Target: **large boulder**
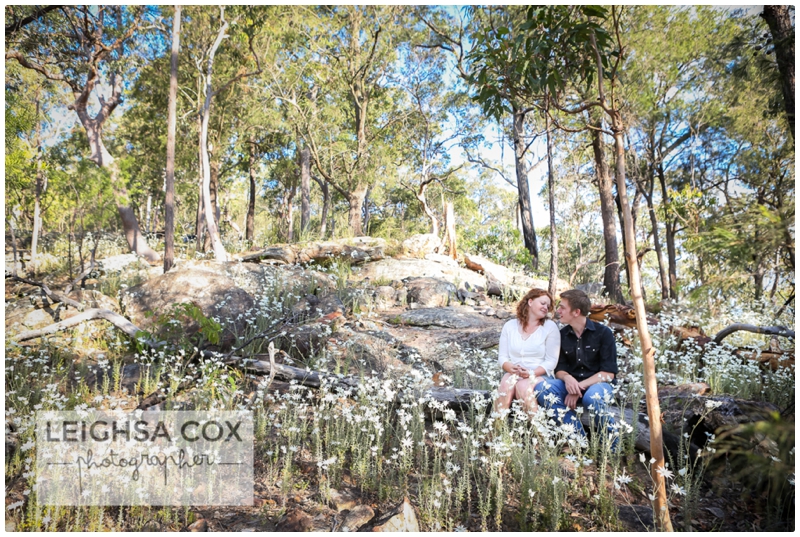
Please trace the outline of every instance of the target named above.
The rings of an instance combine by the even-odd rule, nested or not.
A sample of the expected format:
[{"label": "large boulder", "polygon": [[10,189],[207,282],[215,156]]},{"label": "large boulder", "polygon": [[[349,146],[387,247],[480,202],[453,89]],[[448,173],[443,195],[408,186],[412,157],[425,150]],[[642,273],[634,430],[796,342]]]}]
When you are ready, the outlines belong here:
[{"label": "large boulder", "polygon": [[411,504],[408,498],[404,498],[403,503],[379,517],[373,523],[371,529],[374,532],[420,532],[419,524],[414,507]]},{"label": "large boulder", "polygon": [[301,296],[307,294],[323,294],[336,288],[335,280],[330,276],[322,272],[298,266],[275,266],[262,264],[234,262],[221,263],[203,260],[204,261],[181,261],[175,270],[200,270],[214,272],[228,277],[240,288],[257,299],[263,296],[281,294],[288,292]]},{"label": "large boulder", "polygon": [[458,283],[463,284],[468,283],[474,288],[479,287],[483,288],[486,284],[485,276],[459,266],[454,266],[450,263],[444,263],[433,260],[421,259],[394,259],[390,258],[367,264],[354,273],[354,277],[360,279],[368,279],[373,282],[379,282],[400,281],[416,277],[429,277],[444,280],[454,284]]},{"label": "large boulder", "polygon": [[407,301],[410,303],[416,303],[420,306],[426,308],[431,308],[447,306],[450,302],[455,297],[457,290],[453,284],[441,279],[426,277],[419,277],[415,278],[410,278],[405,281],[405,285],[407,289]]},{"label": "large boulder", "polygon": [[386,243],[384,239],[369,237],[356,237],[324,242],[315,242],[303,244],[274,245],[262,251],[245,255],[240,258],[244,262],[262,262],[284,264],[291,264],[328,261],[334,259],[346,260],[347,264],[358,264],[384,258]]},{"label": "large boulder", "polygon": [[404,312],[397,316],[389,319],[391,323],[396,324],[426,327],[436,326],[436,327],[460,329],[484,327],[490,324],[486,318],[480,314],[468,312],[455,308],[450,307],[446,308],[429,308],[412,310]]},{"label": "large boulder", "polygon": [[[252,296],[242,289],[229,277],[223,274],[199,267],[174,270],[126,290],[122,293],[121,300],[126,315],[134,324],[143,329],[161,329],[153,323],[157,316],[151,314],[167,314],[177,305],[184,303],[192,303],[199,308],[206,317],[215,319],[223,325],[223,342],[231,343],[239,335],[245,331],[248,316],[254,308],[255,302]],[[192,322],[182,328],[184,334],[191,335],[199,330],[198,323]]]},{"label": "large boulder", "polygon": [[442,243],[438,236],[433,234],[420,234],[414,235],[403,241],[402,246],[404,253],[409,256],[422,258],[429,254],[438,253],[442,247]]}]

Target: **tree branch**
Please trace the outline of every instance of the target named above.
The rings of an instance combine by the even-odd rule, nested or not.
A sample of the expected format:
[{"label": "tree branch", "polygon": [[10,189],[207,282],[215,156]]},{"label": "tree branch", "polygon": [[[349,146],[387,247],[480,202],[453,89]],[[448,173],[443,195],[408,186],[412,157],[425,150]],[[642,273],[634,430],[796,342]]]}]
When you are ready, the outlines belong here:
[{"label": "tree branch", "polygon": [[51,11],[61,8],[63,6],[57,5],[49,5],[38,8],[30,15],[19,20],[16,20],[10,24],[5,26],[5,36],[7,40],[11,36],[25,26],[39,19]]},{"label": "tree branch", "polygon": [[717,333],[713,340],[715,343],[720,344],[725,337],[737,331],[746,331],[754,333],[779,336],[790,338],[795,338],[795,333],[794,331],[782,326],[768,326],[764,327],[741,323],[734,323]]}]

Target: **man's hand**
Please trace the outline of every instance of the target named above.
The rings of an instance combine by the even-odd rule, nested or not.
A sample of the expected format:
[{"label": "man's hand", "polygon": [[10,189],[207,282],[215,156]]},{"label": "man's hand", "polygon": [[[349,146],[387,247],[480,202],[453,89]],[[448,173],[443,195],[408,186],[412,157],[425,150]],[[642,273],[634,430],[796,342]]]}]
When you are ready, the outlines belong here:
[{"label": "man's hand", "polygon": [[564,379],[565,387],[568,393],[569,394],[578,397],[582,396],[582,389],[580,384],[572,375],[567,375]]},{"label": "man's hand", "polygon": [[566,407],[572,410],[576,409],[578,400],[580,396],[581,395],[569,394],[568,394],[565,399],[565,403]]}]

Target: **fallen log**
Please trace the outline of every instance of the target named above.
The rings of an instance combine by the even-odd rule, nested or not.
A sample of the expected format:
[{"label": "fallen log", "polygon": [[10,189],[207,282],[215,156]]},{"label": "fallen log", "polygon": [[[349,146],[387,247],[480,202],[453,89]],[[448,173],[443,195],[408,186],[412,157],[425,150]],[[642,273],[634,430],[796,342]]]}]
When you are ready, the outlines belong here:
[{"label": "fallen log", "polygon": [[[98,319],[106,320],[132,338],[136,339],[137,335],[142,331],[136,326],[124,317],[108,309],[95,308],[87,310],[82,313],[59,322],[50,325],[41,329],[22,332],[16,336],[15,341],[20,342],[52,334],[80,324],[87,321]],[[151,340],[146,340],[145,343],[152,347],[159,347],[158,343]]]},{"label": "fallen log", "polygon": [[[591,320],[604,323],[607,319],[610,323],[630,328],[636,328],[636,314],[633,308],[625,305],[617,304],[603,305],[605,304],[596,304],[591,306],[590,312],[588,316]],[[658,324],[658,319],[649,316],[645,319],[649,325],[653,325]]]},{"label": "fallen log", "polygon": [[240,261],[247,262],[272,261],[284,264],[307,263],[313,261],[318,262],[336,258],[346,259],[352,264],[359,264],[369,261],[382,260],[385,256],[384,250],[385,242],[381,240],[366,238],[357,238],[337,241],[330,241],[313,243],[306,245],[276,245],[255,253],[242,256]]},{"label": "fallen log", "polygon": [[781,336],[789,338],[795,338],[795,332],[786,327],[780,326],[759,326],[741,323],[735,323],[719,331],[713,339],[715,343],[720,344],[724,338],[733,333],[739,331],[746,331],[754,333],[771,335],[776,336]]},{"label": "fallen log", "polygon": [[84,305],[61,294],[50,290],[46,284],[24,278],[14,275],[6,275],[6,277],[19,282],[34,286],[39,287],[45,295],[54,303],[62,303],[74,307],[80,311],[82,311],[85,307]]},{"label": "fallen log", "polygon": [[[246,369],[264,374],[272,374],[273,378],[286,382],[294,381],[301,385],[318,390],[325,379],[344,389],[357,388],[360,380],[356,377],[331,375],[316,371],[303,369],[281,364],[271,365],[268,361],[256,359],[242,365]],[[461,411],[469,409],[474,403],[474,399],[491,400],[491,392],[487,390],[480,390],[433,386],[423,393],[415,394],[446,405],[451,409]],[[650,453],[650,434],[646,415],[640,413],[635,416],[631,408],[610,407],[610,411],[618,422],[622,415],[626,423],[635,427],[636,434],[634,445],[637,450]],[[665,448],[674,456],[678,454],[679,438],[664,431]],[[588,411],[581,414],[581,421],[587,431],[591,429],[591,418]],[[394,400],[399,403],[403,401],[403,393],[398,393]],[[491,411],[491,405],[487,405],[487,412]],[[254,355],[259,358],[265,355]]]},{"label": "fallen log", "polygon": [[735,354],[746,360],[758,362],[762,366],[772,371],[776,371],[782,368],[795,367],[795,357],[793,353],[787,352],[778,353],[767,351],[759,352],[749,351],[745,349],[736,349]]}]

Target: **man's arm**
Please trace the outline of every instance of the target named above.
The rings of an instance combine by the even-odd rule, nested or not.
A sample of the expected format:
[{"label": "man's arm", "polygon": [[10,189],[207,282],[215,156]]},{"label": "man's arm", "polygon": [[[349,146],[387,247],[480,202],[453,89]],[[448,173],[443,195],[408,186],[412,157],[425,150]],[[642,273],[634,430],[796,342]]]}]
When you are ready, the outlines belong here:
[{"label": "man's arm", "polygon": [[580,383],[569,373],[565,371],[558,371],[555,373],[555,377],[563,381],[568,394],[580,396],[582,392],[580,387]]},{"label": "man's arm", "polygon": [[589,387],[595,384],[603,382],[611,382],[615,377],[616,374],[604,371],[601,371],[578,383],[581,391],[585,391]]},{"label": "man's arm", "polygon": [[606,327],[602,327],[603,333],[600,344],[599,354],[600,371],[579,383],[582,391],[595,384],[602,382],[611,382],[615,377],[618,371],[617,363],[616,342],[612,331]]}]

